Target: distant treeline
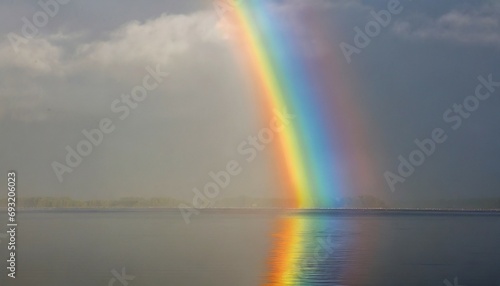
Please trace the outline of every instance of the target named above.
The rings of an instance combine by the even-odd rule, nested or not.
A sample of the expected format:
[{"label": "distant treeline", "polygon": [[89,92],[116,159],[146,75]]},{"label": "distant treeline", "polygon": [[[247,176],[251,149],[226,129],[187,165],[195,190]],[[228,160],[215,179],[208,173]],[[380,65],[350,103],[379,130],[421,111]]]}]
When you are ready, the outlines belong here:
[{"label": "distant treeline", "polygon": [[[148,199],[142,198],[123,198],[116,200],[76,200],[66,197],[35,197],[19,198],[16,203],[17,207],[26,208],[115,208],[113,207],[120,208],[120,207],[135,208],[160,207],[173,208],[178,206],[182,201],[171,198],[152,198]],[[0,207],[7,206],[7,199],[3,198],[1,201]]]},{"label": "distant treeline", "polygon": [[[181,203],[189,205],[187,202],[173,198],[166,197],[150,198],[129,197],[113,200],[77,200],[67,197],[29,197],[23,198],[17,197],[16,207],[27,208],[150,208],[154,207],[163,208],[177,208]],[[430,208],[453,209],[500,209],[500,198],[439,200],[428,200],[391,203],[387,203],[379,198],[368,195],[361,195],[359,196],[342,198],[338,200],[331,206],[337,208]],[[291,201],[278,198],[258,198],[243,196],[228,198],[223,198],[213,201],[209,208],[284,208],[291,205]],[[7,197],[0,199],[0,207],[7,207]],[[321,206],[321,202],[315,202],[315,205]]]},{"label": "distant treeline", "polygon": [[[19,198],[18,196],[17,207],[26,208],[146,208],[153,207],[176,208],[182,203],[187,204],[186,202],[172,198],[146,198],[130,197],[113,200],[77,200],[67,197],[33,197]],[[209,208],[284,208],[292,205],[290,200],[275,198],[258,198],[243,196],[229,198],[223,198],[213,201]],[[360,196],[356,197],[344,198],[335,203],[334,207],[345,208],[382,208],[387,207],[386,203],[381,200],[371,196]],[[0,199],[0,207],[7,207],[7,199]]]},{"label": "distant treeline", "polygon": [[401,202],[397,203],[398,207],[411,208],[433,208],[456,209],[500,209],[500,198],[471,198],[467,199],[463,198],[464,199],[449,199],[427,200],[410,201],[406,202]]},{"label": "distant treeline", "polygon": [[[256,198],[244,196],[238,196],[240,197],[226,198],[215,201],[213,207],[242,207],[246,208],[250,207],[271,208],[281,208],[290,206],[293,203],[289,200],[277,198]],[[343,198],[338,200],[332,205],[330,201],[328,207],[345,208],[384,208],[389,206],[384,201],[373,196],[365,195]],[[313,203],[314,205],[321,206],[325,203],[318,201]]]},{"label": "distant treeline", "polygon": [[214,201],[213,208],[247,208],[284,208],[291,205],[291,201],[278,198],[258,198],[243,196],[237,196],[239,197],[224,198]]},{"label": "distant treeline", "polygon": [[335,207],[342,208],[385,208],[389,207],[387,203],[384,201],[380,199],[373,196],[365,195],[359,195],[361,196],[353,197],[343,198],[339,200],[335,206]]}]

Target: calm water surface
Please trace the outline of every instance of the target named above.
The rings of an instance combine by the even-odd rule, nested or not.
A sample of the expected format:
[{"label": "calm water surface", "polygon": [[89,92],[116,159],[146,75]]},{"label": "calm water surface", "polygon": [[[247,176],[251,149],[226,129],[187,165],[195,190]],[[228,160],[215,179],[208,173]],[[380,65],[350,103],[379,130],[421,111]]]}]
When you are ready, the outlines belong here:
[{"label": "calm water surface", "polygon": [[[7,246],[5,239],[0,242],[1,270],[0,285],[49,285],[53,286],[90,285],[142,286],[149,285],[231,285],[456,285],[474,286],[500,285],[500,216],[493,214],[416,214],[404,213],[382,214],[297,213],[279,214],[275,213],[223,212],[205,211],[186,225],[178,211],[26,211],[18,213],[18,267],[16,280],[5,277]],[[130,280],[119,281],[116,277],[123,269]]]}]

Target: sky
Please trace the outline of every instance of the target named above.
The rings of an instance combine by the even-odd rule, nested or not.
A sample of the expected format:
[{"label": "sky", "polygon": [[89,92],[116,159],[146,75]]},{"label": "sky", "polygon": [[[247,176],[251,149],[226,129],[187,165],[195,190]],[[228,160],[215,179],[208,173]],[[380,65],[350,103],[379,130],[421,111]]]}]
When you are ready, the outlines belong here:
[{"label": "sky", "polygon": [[[18,193],[24,196],[68,196],[80,199],[169,196],[184,199],[192,198],[192,188],[200,187],[211,180],[209,173],[225,169],[227,162],[239,157],[237,146],[249,136],[257,133],[264,123],[259,120],[261,111],[252,92],[252,84],[238,60],[234,46],[220,27],[220,18],[211,1],[95,1],[60,1],[58,11],[41,27],[31,30],[32,38],[15,38],[23,35],[24,18],[33,23],[33,16],[43,10],[36,1],[4,1],[0,2],[0,151],[0,175],[16,169],[19,178]],[[388,24],[360,52],[341,59],[351,69],[356,88],[355,98],[370,123],[369,137],[376,157],[376,171],[383,185],[367,193],[394,200],[474,198],[499,197],[500,124],[500,89],[493,91],[458,127],[443,119],[443,113],[474,93],[480,76],[500,81],[500,3],[493,1],[401,1],[402,12],[392,15]],[[335,53],[342,56],[341,42],[353,45],[357,27],[364,28],[376,12],[387,8],[390,1],[363,1],[289,0],[274,3],[296,11],[319,5],[326,32],[332,30]],[[221,192],[221,197],[240,196],[277,197],[270,150],[264,150]],[[400,155],[406,158],[417,148],[414,141],[430,138],[435,128],[441,128],[447,137],[404,182],[395,183],[393,192],[386,178],[387,172],[397,175]],[[85,137],[81,131],[98,128],[104,118],[112,119],[113,128],[76,167],[58,177],[54,169],[54,161],[65,165],[66,145],[74,149]],[[147,75],[150,88],[145,99],[127,112],[121,96],[144,84]],[[304,28],[308,24],[291,18]]]}]

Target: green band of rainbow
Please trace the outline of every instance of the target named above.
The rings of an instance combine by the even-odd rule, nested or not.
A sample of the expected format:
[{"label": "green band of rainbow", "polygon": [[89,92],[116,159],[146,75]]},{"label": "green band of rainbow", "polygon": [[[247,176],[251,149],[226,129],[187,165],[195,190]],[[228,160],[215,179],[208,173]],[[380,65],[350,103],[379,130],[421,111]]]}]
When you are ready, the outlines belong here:
[{"label": "green band of rainbow", "polygon": [[[313,14],[294,15],[295,22],[285,18],[287,14],[280,11],[278,1],[256,0],[239,1],[234,10],[226,15],[235,29],[234,36],[258,87],[257,91],[265,103],[264,109],[268,109],[268,114],[275,110],[288,110],[296,116],[279,135],[281,158],[277,164],[284,175],[281,180],[286,181],[286,188],[295,202],[293,206],[301,208],[334,207],[340,194],[357,190],[364,191],[375,184],[366,141],[360,113],[352,102],[351,95],[340,70],[344,68],[335,55],[336,48],[326,39],[330,37],[323,26],[320,34]],[[307,28],[314,33],[315,40],[324,52],[321,56],[312,55],[311,46],[293,26],[302,17],[307,17]]]}]

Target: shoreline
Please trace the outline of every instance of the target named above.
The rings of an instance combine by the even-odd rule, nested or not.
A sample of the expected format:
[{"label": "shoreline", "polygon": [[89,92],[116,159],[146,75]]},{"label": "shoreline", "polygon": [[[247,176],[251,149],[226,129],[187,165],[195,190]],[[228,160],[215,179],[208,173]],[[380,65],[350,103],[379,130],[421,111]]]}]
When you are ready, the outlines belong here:
[{"label": "shoreline", "polygon": [[[500,209],[447,209],[425,208],[392,208],[388,209],[376,208],[353,208],[319,209],[296,209],[274,208],[210,208],[200,209],[199,211],[208,213],[212,212],[243,213],[257,214],[262,213],[304,214],[337,214],[341,215],[350,214],[361,215],[365,214],[369,215],[384,214],[496,214],[500,215]],[[164,207],[111,207],[95,208],[81,207],[53,208],[46,207],[42,208],[17,208],[18,212],[94,212],[129,212],[166,211],[170,212],[179,210],[178,208]],[[7,207],[0,207],[0,211],[7,211]]]}]

